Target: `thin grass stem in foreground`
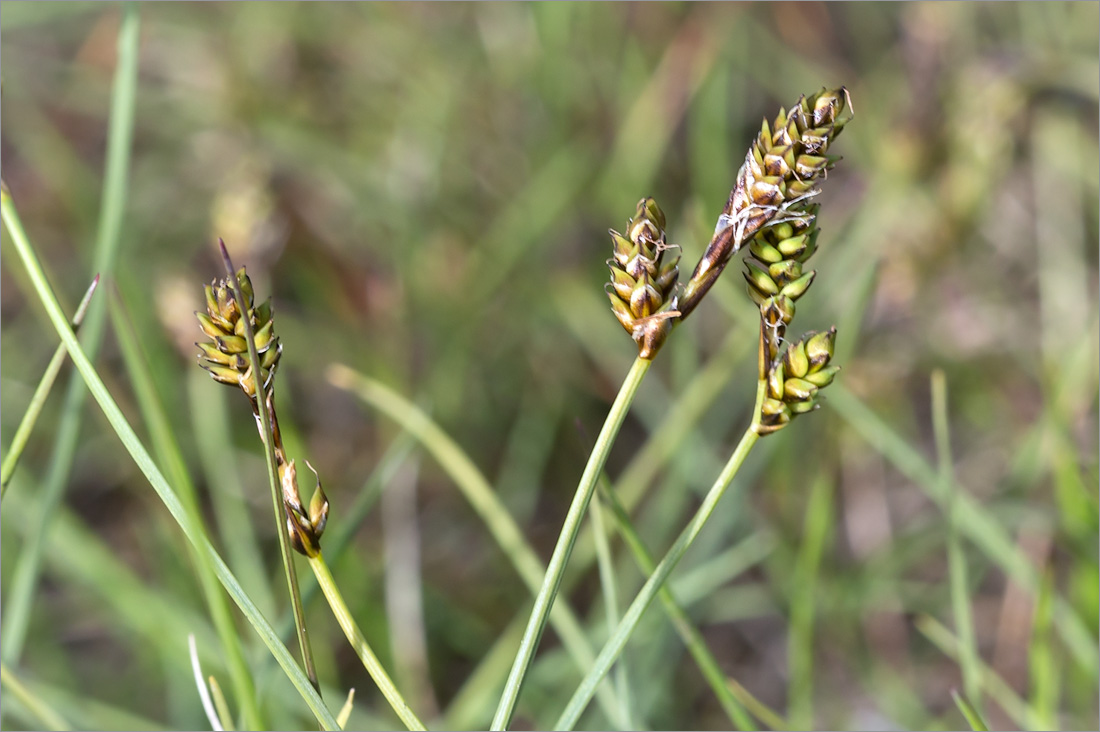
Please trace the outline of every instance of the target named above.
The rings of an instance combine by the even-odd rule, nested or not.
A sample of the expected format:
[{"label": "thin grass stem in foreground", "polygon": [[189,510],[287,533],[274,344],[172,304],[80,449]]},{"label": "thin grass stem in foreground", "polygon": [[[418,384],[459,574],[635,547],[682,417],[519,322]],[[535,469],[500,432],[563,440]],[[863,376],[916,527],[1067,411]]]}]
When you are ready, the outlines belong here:
[{"label": "thin grass stem in foreground", "polygon": [[[639,356],[631,367],[607,416],[581,478],[563,525],[540,590],[536,596],[531,615],[491,726],[492,730],[505,730],[509,724],[528,669],[539,644],[586,510],[594,492],[608,455],[632,401],[652,361]],[[589,699],[596,689],[593,683]]]},{"label": "thin grass stem in foreground", "polygon": [[[162,400],[157,393],[148,360],[141,348],[140,340],[116,290],[109,299],[110,314],[128,376],[133,386],[136,399],[153,445],[154,453],[196,524],[202,523],[198,494]],[[193,547],[189,547],[202,593],[226,657],[226,662],[237,703],[243,715],[242,721],[244,728],[257,729],[265,726],[257,699],[255,685],[229,605],[219,588],[208,558]]]},{"label": "thin grass stem in foreground", "polygon": [[[35,424],[63,364],[67,359],[67,353],[63,344],[59,344],[32,396],[26,411],[18,426],[15,434],[0,467],[0,499],[5,492]],[[75,334],[83,320],[92,296],[99,282],[97,274],[85,294],[74,315],[70,325]]]},{"label": "thin grass stem in foreground", "polygon": [[409,730],[426,730],[425,726],[418,718],[396,688],[355,622],[334,580],[320,550],[316,556],[308,558],[309,563],[337,621],[357,655],[372,678],[395,712]]},{"label": "thin grass stem in foreground", "polygon": [[102,411],[138,468],[142,472],[192,544],[209,555],[219,580],[252,625],[325,729],[337,729],[336,720],[266,620],[258,610],[210,543],[203,526],[193,521],[178,496],[168,483],[114,400],[72,331],[28,240],[8,191],[4,187],[0,196],[0,214],[39,297],[76,367]]},{"label": "thin grass stem in foreground", "polygon": [[621,622],[598,656],[596,662],[584,678],[555,725],[555,729],[572,729],[591,699],[597,684],[601,681],[620,654],[644,613],[682,557],[690,547],[711,515],[760,435],[757,431],[767,383],[762,380],[758,384],[756,404],[751,425],[745,432],[726,465],[707,494],[701,506],[653,572],[626,612]]}]

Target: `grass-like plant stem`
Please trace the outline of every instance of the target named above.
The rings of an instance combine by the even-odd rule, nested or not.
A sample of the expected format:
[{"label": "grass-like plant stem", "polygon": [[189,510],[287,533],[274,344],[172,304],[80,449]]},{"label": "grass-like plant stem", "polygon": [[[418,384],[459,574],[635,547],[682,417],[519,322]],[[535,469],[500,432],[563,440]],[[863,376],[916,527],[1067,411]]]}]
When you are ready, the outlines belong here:
[{"label": "grass-like plant stem", "polygon": [[353,618],[333,578],[322,553],[318,554],[308,560],[320,587],[328,602],[332,611],[345,635],[366,669],[395,712],[409,730],[425,730],[426,728],[410,707],[398,690],[372,650]]},{"label": "grass-like plant stem", "polygon": [[[954,619],[959,641],[959,661],[962,674],[965,699],[969,706],[958,705],[965,716],[968,710],[980,719],[983,715],[981,673],[978,666],[979,656],[968,592],[967,567],[959,530],[960,518],[958,508],[957,492],[953,489],[953,462],[949,426],[946,375],[939,368],[932,373],[931,385],[933,424],[938,462],[938,475],[943,484],[940,489],[944,494],[949,496],[947,509],[948,537],[947,546],[949,578]],[[973,723],[968,715],[968,722]]]},{"label": "grass-like plant stem", "polygon": [[4,187],[0,196],[0,214],[17,252],[52,323],[89,390],[135,463],[147,479],[191,543],[210,558],[218,579],[251,624],[325,729],[339,729],[336,720],[263,616],[210,543],[201,524],[194,520],[155,463],[114,400],[72,331],[29,242],[8,191]]},{"label": "grass-like plant stem", "polygon": [[[68,356],[63,344],[59,344],[33,395],[0,467],[0,499],[6,491],[23,450],[63,364]],[[75,334],[83,320],[92,296],[97,287],[99,280],[98,274],[93,280],[77,309],[70,324]]]},{"label": "grass-like plant stem", "polygon": [[44,729],[63,731],[74,729],[60,714],[28,689],[23,684],[8,668],[5,664],[0,664],[0,685],[22,704],[26,709],[42,723]]},{"label": "grass-like plant stem", "polygon": [[[491,726],[491,730],[505,730],[509,724],[528,669],[542,635],[585,513],[596,487],[612,445],[640,385],[651,364],[651,360],[638,357],[630,369],[608,414],[581,478],[565,520],[539,592],[536,596],[533,609]],[[596,689],[594,685],[588,698]]]},{"label": "grass-like plant stem", "polygon": [[595,663],[580,684],[555,725],[556,730],[571,730],[589,702],[597,686],[618,658],[645,611],[656,596],[677,564],[690,547],[713,512],[760,435],[758,431],[760,412],[767,385],[762,379],[758,384],[756,404],[751,425],[745,432],[727,463],[707,494],[701,506],[656,568],[627,610],[618,626],[601,651]]},{"label": "grass-like plant stem", "polygon": [[284,509],[275,453],[273,418],[273,405],[270,413],[266,403],[267,395],[257,365],[261,363],[251,322],[248,316],[249,305],[244,296],[231,259],[223,241],[218,241],[226,272],[226,283],[230,284],[242,316],[241,320],[248,349],[250,362],[255,370],[253,378],[256,385],[256,396],[258,421],[265,448],[265,458],[271,492],[277,534],[279,538],[283,566],[291,599],[296,631],[305,672],[315,690],[320,694],[320,688],[308,634],[295,566],[286,527],[286,514]]}]

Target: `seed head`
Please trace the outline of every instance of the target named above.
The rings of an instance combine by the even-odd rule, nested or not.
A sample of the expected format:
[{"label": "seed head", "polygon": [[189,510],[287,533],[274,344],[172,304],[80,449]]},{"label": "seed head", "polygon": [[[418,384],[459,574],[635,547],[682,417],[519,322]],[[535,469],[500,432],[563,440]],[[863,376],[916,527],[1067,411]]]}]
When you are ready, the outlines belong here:
[{"label": "seed head", "polygon": [[806,202],[819,192],[818,184],[837,159],[827,155],[829,146],[851,118],[851,106],[846,89],[822,90],[809,97],[802,97],[789,111],[781,109],[771,125],[766,119],[757,138],[749,149],[725,208],[719,218],[711,241],[687,284],[678,306],[683,318],[687,316],[711,287],[734,253],[766,227],[789,222],[812,223],[815,210],[808,209]]},{"label": "seed head", "polygon": [[[223,278],[205,286],[206,313],[196,312],[201,330],[211,340],[194,344],[200,348],[200,366],[209,372],[213,378],[221,383],[238,386],[255,402],[257,390],[244,333],[245,322],[234,296],[232,283]],[[270,299],[254,307],[254,291],[243,266],[236,272],[236,279],[247,305],[247,314],[252,326],[259,359],[260,380],[265,391],[269,390],[282,350],[278,337],[274,333]]]},{"label": "seed head", "polygon": [[613,242],[613,257],[607,261],[611,275],[607,291],[616,317],[638,345],[640,358],[651,359],[656,355],[671,329],[673,320],[679,313],[675,310],[676,300],[673,293],[677,283],[680,254],[677,247],[667,244],[665,232],[665,216],[653,198],[643,198],[637,205],[635,216],[628,221],[626,236],[614,230],[609,231]]}]

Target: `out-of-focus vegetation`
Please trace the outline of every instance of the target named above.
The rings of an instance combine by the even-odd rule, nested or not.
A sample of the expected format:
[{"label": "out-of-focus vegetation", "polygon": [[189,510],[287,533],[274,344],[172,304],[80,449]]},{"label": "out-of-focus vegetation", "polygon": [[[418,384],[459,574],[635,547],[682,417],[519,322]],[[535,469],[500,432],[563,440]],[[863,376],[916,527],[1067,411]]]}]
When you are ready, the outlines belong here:
[{"label": "out-of-focus vegetation", "polygon": [[[687,270],[702,252],[760,120],[823,86],[847,85],[857,116],[831,151],[844,156],[823,188],[816,286],[799,304],[798,332],[837,325],[840,374],[822,409],[761,442],[670,584],[727,674],[796,728],[961,728],[966,722],[951,696],[962,689],[947,557],[953,506],[983,674],[977,706],[995,728],[1095,728],[1098,723],[1098,124],[1098,3],[1024,3],[468,4],[153,3],[141,6],[141,44],[132,157],[117,262],[95,298],[126,314],[110,320],[95,365],[140,436],[150,432],[115,330],[128,320],[200,498],[214,543],[275,627],[290,628],[261,450],[245,400],[213,384],[193,363],[203,284],[221,274],[217,236],[247,268],[261,298],[272,293],[281,336],[280,417],[289,455],[311,459],[332,502],[329,534],[355,526],[353,541],[329,561],[355,616],[413,706],[434,727],[487,725],[519,637],[503,633],[530,612],[529,592],[449,476],[391,421],[329,384],[325,368],[340,361],[389,385],[425,408],[485,473],[545,562],[595,434],[636,351],[606,304],[607,227],[621,229],[641,196],[656,196]],[[2,503],[3,663],[23,685],[71,722],[87,728],[197,728],[206,725],[188,661],[186,633],[197,633],[202,661],[239,710],[182,535],[92,403],[69,395],[70,368],[63,370]],[[92,278],[120,6],[5,2],[2,23],[2,174],[55,289],[71,313]],[[756,311],[733,264],[692,320],[675,331],[649,374],[607,465],[612,480],[650,486],[634,517],[649,549],[660,557],[716,475],[749,417],[756,377]],[[730,723],[662,611],[652,608],[624,654],[635,723],[652,728],[728,728]],[[58,342],[5,234],[0,305],[4,451]],[[349,729],[396,725],[318,595],[306,607],[325,698],[336,711],[350,686],[358,689]],[[550,630],[518,706],[518,726],[550,725],[582,677]],[[312,724],[308,711],[248,626],[237,618],[266,719],[277,729]],[[608,632],[597,570],[577,563],[565,594],[598,649]],[[931,375],[944,372],[953,481],[937,478]],[[616,539],[620,602],[627,603],[644,579]],[[8,729],[42,723],[5,687],[2,724]],[[40,540],[41,569],[27,596],[16,580]],[[79,418],[71,469],[55,445]],[[31,600],[25,628],[12,625],[12,601]],[[50,482],[65,488],[59,507],[41,511]],[[581,724],[612,724],[594,703]]]}]

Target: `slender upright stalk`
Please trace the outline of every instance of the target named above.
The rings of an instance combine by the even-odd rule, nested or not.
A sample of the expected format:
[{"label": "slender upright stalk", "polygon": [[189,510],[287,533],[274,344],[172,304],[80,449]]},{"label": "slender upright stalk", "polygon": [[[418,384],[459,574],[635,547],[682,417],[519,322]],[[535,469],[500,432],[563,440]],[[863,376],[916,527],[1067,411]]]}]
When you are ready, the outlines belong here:
[{"label": "slender upright stalk", "polygon": [[350,611],[337,587],[321,551],[308,559],[310,565],[337,621],[366,669],[395,712],[409,730],[425,730],[426,728],[409,706],[395,686],[376,656],[352,617]]},{"label": "slender upright stalk", "polygon": [[284,570],[292,603],[296,629],[305,672],[314,688],[320,693],[320,689],[305,621],[295,567],[286,527],[286,516],[280,489],[273,436],[275,428],[273,406],[269,412],[267,405],[267,390],[263,385],[259,367],[260,360],[251,323],[248,315],[249,305],[244,296],[232,262],[224,243],[219,242],[227,275],[226,282],[230,284],[242,316],[244,335],[249,351],[250,362],[255,370],[253,378],[256,386],[257,419],[265,447],[269,481]]},{"label": "slender upright stalk", "polygon": [[624,615],[619,625],[598,656],[596,662],[586,675],[555,725],[555,729],[571,730],[583,712],[597,687],[621,653],[642,616],[677,564],[690,547],[709,518],[759,437],[759,418],[767,384],[762,380],[758,384],[756,404],[751,425],[745,432],[726,465],[707,494],[701,506],[653,572]]},{"label": "slender upright stalk", "polygon": [[581,478],[565,520],[526,628],[492,723],[491,730],[505,730],[511,720],[526,674],[542,635],[585,513],[611,448],[631,403],[651,363],[649,359],[638,357],[629,371],[609,412]]}]

